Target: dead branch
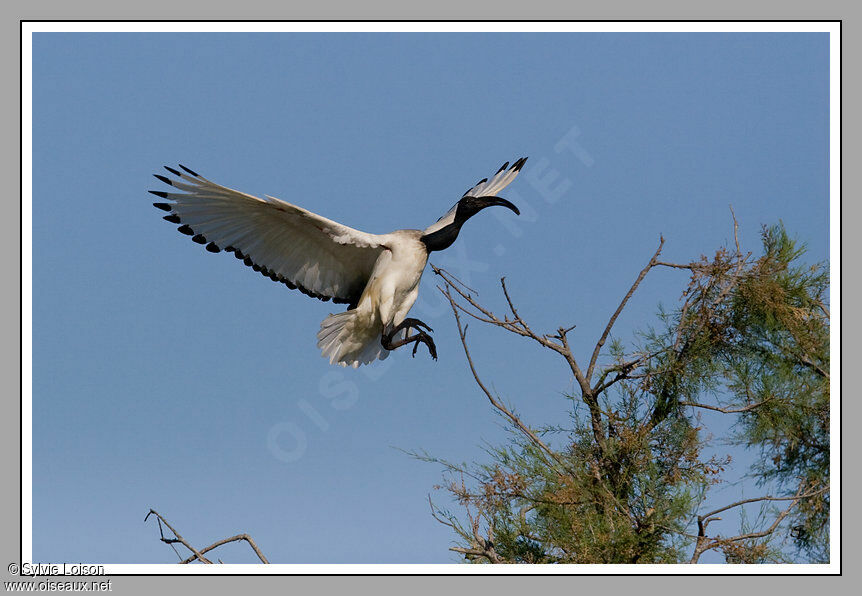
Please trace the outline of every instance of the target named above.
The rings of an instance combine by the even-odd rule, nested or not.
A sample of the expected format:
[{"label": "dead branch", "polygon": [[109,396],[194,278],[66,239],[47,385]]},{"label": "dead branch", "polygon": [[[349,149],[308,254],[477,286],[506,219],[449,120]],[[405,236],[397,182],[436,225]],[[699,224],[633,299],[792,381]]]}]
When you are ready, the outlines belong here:
[{"label": "dead branch", "polygon": [[660,243],[654,255],[640,273],[635,281],[611,317],[593,351],[585,377],[588,382],[591,379],[599,354],[616,320],[639,285],[646,275],[656,264],[663,247],[664,242],[664,238],[660,236]]},{"label": "dead branch", "polygon": [[462,324],[458,309],[455,301],[448,289],[449,285],[443,293],[449,301],[452,308],[463,349],[474,380],[495,408],[506,416],[521,432],[543,452],[549,456],[564,470],[568,471],[565,462],[552,450],[526,425],[512,412],[507,407],[497,400],[484,384],[478,374],[466,341],[466,335],[467,327]]},{"label": "dead branch", "polygon": [[[195,555],[191,560],[197,559],[206,564],[212,564],[212,562],[206,558],[196,549],[189,544],[170,524],[163,516],[151,508],[144,520],[146,522],[150,515],[156,515],[159,524],[160,536],[160,540],[165,543],[173,546],[176,543],[180,543]],[[162,528],[162,522],[174,534],[175,538],[166,538],[163,533]]]},{"label": "dead branch", "polygon": [[734,231],[734,238],[736,249],[736,254],[739,255],[741,254],[740,244],[738,234],[738,221],[735,215],[732,205],[729,205],[729,209],[730,209],[733,221]]},{"label": "dead branch", "polygon": [[[151,508],[144,520],[146,522],[151,515],[155,515],[159,525],[160,535],[160,540],[165,543],[171,545],[180,558],[179,564],[187,564],[197,560],[205,564],[212,564],[214,563],[202,555],[227,543],[246,540],[262,563],[268,564],[269,562],[260,550],[252,538],[247,534],[241,534],[220,540],[200,550],[196,549],[181,536],[176,530],[163,516]],[[190,557],[183,559],[173,546],[177,543],[181,544],[194,554]],[[166,538],[163,532],[162,523],[174,534],[174,538]]]},{"label": "dead branch", "polygon": [[[463,289],[464,285],[447,271],[432,265],[432,271],[443,278],[445,286],[438,288],[448,300],[453,310],[466,353],[469,352],[463,337],[467,327],[462,328],[459,312],[481,322],[499,327],[518,335],[532,339],[541,345],[560,354],[566,361],[581,390],[582,401],[587,405],[590,412],[591,429],[598,448],[603,450],[605,440],[597,389],[604,389],[623,378],[630,369],[603,387],[604,376],[594,389],[589,384],[599,354],[616,320],[650,269],[656,265],[664,243],[661,236],[659,246],[647,265],[641,272],[611,317],[595,347],[586,375],[581,369],[569,345],[567,335],[576,326],[560,327],[555,334],[540,334],[534,331],[520,315],[509,293],[505,278],[501,278],[501,287],[512,317],[506,316],[501,318],[489,309],[484,307],[469,293]],[[487,395],[494,401],[479,380],[471,359],[469,363],[476,379]],[[460,304],[452,294],[452,290],[470,307]]]},{"label": "dead branch", "polygon": [[[263,564],[268,564],[269,562],[251,537],[248,534],[244,533],[231,537],[220,540],[200,550],[201,555],[230,542],[241,541],[246,541],[250,546]],[[189,557],[180,563],[189,563],[194,560],[195,557]]]},{"label": "dead branch", "polygon": [[[574,326],[558,329],[555,335],[538,334],[521,318],[509,294],[504,278],[500,279],[503,292],[512,313],[513,320],[505,316],[501,319],[494,313],[481,305],[470,295],[461,290],[450,273],[431,264],[432,270],[443,278],[445,287],[437,287],[448,300],[457,316],[458,310],[479,321],[500,327],[518,335],[532,339],[541,345],[558,353],[565,359],[581,389],[583,400],[590,409],[594,435],[600,444],[603,439],[597,401],[570,348],[566,335]],[[453,297],[451,289],[477,312],[472,312]]]}]

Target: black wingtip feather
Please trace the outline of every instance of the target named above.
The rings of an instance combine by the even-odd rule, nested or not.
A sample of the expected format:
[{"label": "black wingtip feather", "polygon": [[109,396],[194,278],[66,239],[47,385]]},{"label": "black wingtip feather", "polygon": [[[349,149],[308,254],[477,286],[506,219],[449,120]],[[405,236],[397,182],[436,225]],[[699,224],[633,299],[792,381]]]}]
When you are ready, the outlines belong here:
[{"label": "black wingtip feather", "polygon": [[195,234],[193,230],[190,226],[186,225],[183,225],[178,228],[179,232],[185,235],[193,235]]},{"label": "black wingtip feather", "polygon": [[169,214],[171,215],[164,216],[163,219],[171,223],[177,224],[181,223],[181,220],[179,216],[175,214]]},{"label": "black wingtip feather", "polygon": [[506,169],[509,165],[509,163],[507,160],[498,170],[496,173],[498,174],[499,173]]},{"label": "black wingtip feather", "polygon": [[513,164],[511,169],[515,171],[520,171],[526,162],[528,158],[527,157],[523,157]]},{"label": "black wingtip feather", "polygon": [[163,191],[159,191],[149,190],[148,192],[152,194],[161,198],[166,199],[168,198],[168,193],[167,193]]},{"label": "black wingtip feather", "polygon": [[173,174],[177,176],[181,176],[180,172],[168,166],[163,166],[166,170]]},{"label": "black wingtip feather", "polygon": [[171,211],[172,207],[170,204],[164,203],[153,203],[153,206],[161,210],[166,211]]},{"label": "black wingtip feather", "polygon": [[[337,304],[348,304],[350,308],[356,308],[356,299],[327,296],[308,289],[291,281],[278,273],[254,262],[251,257],[247,256],[239,249],[233,246],[228,246],[222,249],[214,242],[207,242],[203,234],[195,234],[190,226],[182,225],[177,229],[182,233],[190,235],[194,234],[192,240],[197,243],[204,244],[207,251],[217,253],[222,251],[233,252],[235,257],[242,260],[244,264],[259,272],[273,281],[282,283],[292,290],[297,290],[310,297],[326,302],[331,301]],[[175,213],[164,218],[178,217]]]},{"label": "black wingtip feather", "polygon": [[179,164],[179,167],[191,175],[197,177],[201,177],[197,173],[192,170],[181,164]]},{"label": "black wingtip feather", "polygon": [[154,178],[155,177],[161,181],[171,186],[173,186],[173,184],[170,179],[166,177],[159,174],[154,174]]}]

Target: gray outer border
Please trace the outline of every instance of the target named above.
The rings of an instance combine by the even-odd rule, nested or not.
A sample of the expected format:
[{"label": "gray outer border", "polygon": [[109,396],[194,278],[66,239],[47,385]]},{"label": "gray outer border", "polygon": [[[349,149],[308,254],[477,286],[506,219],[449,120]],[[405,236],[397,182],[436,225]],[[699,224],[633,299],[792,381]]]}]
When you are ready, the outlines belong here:
[{"label": "gray outer border", "polygon": [[[593,4],[583,8],[544,0],[530,2],[442,0],[433,3],[409,4],[392,0],[377,0],[353,3],[342,0],[287,7],[274,2],[247,0],[240,10],[235,3],[218,5],[202,0],[151,0],[147,4],[81,0],[72,4],[44,0],[38,3],[8,2],[2,8],[2,52],[0,56],[4,81],[19,80],[19,19],[499,19],[843,19],[843,61],[861,54],[850,3],[833,1],[776,3],[760,0],[727,0],[720,4],[657,0],[647,5],[633,1]],[[460,588],[524,593],[527,589],[587,591],[612,589],[637,593],[649,586],[666,593],[720,593],[737,584],[751,590],[783,590],[791,584],[809,593],[815,581],[828,581],[830,593],[847,594],[856,569],[849,565],[842,578],[786,577],[659,577],[430,577],[417,580],[412,577],[168,577],[117,577],[112,583],[113,592],[150,594],[157,589],[235,593],[253,586],[256,591],[264,587],[288,588],[292,593],[365,591],[401,593],[423,586],[422,592],[448,590],[457,582]],[[0,378],[10,380],[6,391],[10,405],[2,421],[0,448],[7,456],[7,489],[0,492],[4,514],[0,520],[2,580],[11,580],[5,565],[18,560],[20,539],[18,458],[20,453],[19,404],[20,380],[20,297],[8,291],[2,295],[4,316],[0,320],[3,356],[0,360]],[[3,158],[0,162],[4,181],[19,181],[20,136],[15,118],[2,119]],[[17,196],[7,196],[6,203],[14,207],[0,222],[0,245],[5,255],[20,256],[19,210]],[[848,97],[847,106],[861,105],[858,89],[858,68],[843,68],[842,95]],[[8,258],[3,261],[3,279],[19,279],[19,259]],[[20,113],[19,96],[6,93],[2,98],[4,115]],[[859,400],[842,400],[843,420],[858,420]],[[843,495],[859,495],[859,477],[845,475]],[[843,561],[858,561],[858,548],[853,540],[845,539]],[[859,435],[847,435],[843,440],[844,453],[858,453]],[[843,114],[843,127],[858,132],[858,111]],[[842,241],[844,222],[855,221],[858,208],[853,200],[846,214],[842,203]],[[846,189],[859,187],[856,167],[845,173]],[[857,295],[858,279],[843,279],[847,289],[841,296]],[[852,515],[844,522],[844,533],[852,537],[858,523]],[[855,145],[844,141],[843,152],[856,151]],[[849,319],[857,329],[858,315]],[[844,159],[844,163],[859,163],[859,159]],[[16,186],[7,182],[7,191]]]}]

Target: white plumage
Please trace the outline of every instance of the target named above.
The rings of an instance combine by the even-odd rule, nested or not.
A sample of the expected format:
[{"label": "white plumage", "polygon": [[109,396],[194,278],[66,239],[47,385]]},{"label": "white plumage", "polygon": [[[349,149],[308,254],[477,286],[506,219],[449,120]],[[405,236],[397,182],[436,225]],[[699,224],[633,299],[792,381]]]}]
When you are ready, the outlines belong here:
[{"label": "white plumage", "polygon": [[387,357],[390,351],[406,343],[423,342],[436,359],[436,350],[421,321],[405,318],[417,297],[419,284],[430,251],[446,248],[453,242],[464,222],[478,211],[490,205],[503,205],[518,213],[517,208],[506,200],[493,196],[514,180],[526,160],[522,158],[507,169],[508,162],[489,180],[485,179],[469,190],[443,217],[425,230],[402,230],[380,235],[359,231],[273,197],[260,198],[219,185],[182,166],[182,172],[166,167],[177,179],[156,175],[158,179],[172,186],[177,192],[149,191],[171,203],[153,203],[157,207],[170,213],[164,219],[181,225],[178,229],[211,252],[230,251],[247,265],[273,280],[325,301],[348,304],[348,311],[331,315],[324,320],[318,333],[318,346],[330,363],[354,367]]}]

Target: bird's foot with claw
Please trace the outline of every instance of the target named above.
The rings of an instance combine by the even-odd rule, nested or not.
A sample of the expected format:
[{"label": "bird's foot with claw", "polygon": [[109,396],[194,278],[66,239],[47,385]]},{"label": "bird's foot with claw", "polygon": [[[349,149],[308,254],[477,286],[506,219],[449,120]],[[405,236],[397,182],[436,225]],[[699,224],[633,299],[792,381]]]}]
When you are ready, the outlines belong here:
[{"label": "bird's foot with claw", "polygon": [[420,342],[425,344],[432,358],[436,361],[437,357],[436,346],[431,336],[423,331],[419,330],[414,345],[412,352],[412,356],[415,357],[418,347]]},{"label": "bird's foot with claw", "polygon": [[429,332],[433,332],[433,329],[425,323],[420,320],[413,318],[405,318],[396,328],[396,330],[406,329],[413,328],[419,331],[424,330]]}]

